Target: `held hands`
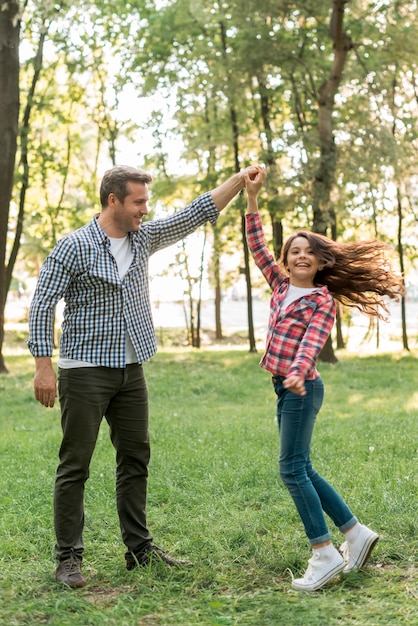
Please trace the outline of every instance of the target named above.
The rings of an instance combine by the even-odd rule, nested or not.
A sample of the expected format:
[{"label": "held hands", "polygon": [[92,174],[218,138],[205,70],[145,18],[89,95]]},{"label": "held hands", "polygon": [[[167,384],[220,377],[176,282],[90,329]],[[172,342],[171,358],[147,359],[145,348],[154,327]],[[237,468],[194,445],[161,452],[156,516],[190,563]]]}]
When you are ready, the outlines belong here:
[{"label": "held hands", "polygon": [[266,171],[264,167],[260,165],[255,165],[243,171],[244,178],[244,182],[247,192],[247,214],[254,214],[258,212],[258,201],[257,199],[258,193],[266,178]]},{"label": "held hands", "polygon": [[214,203],[219,211],[223,210],[228,204],[246,185],[246,181],[253,181],[255,185],[258,177],[263,175],[262,173],[263,167],[255,164],[254,166],[250,166],[236,173],[223,183],[210,192]]},{"label": "held hands", "polygon": [[253,197],[257,196],[260,189],[264,183],[266,179],[266,170],[264,166],[260,165],[257,165],[249,167],[244,170],[243,169],[244,181],[248,196]]},{"label": "held hands", "polygon": [[302,396],[306,395],[305,382],[304,377],[295,375],[294,374],[286,377],[283,382],[283,386],[294,394]]}]

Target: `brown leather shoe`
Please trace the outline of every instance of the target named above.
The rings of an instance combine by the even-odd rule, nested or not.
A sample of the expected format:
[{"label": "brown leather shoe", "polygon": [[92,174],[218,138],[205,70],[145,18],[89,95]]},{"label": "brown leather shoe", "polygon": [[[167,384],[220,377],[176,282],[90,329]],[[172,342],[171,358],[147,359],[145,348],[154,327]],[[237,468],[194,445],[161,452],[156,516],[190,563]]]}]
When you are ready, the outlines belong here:
[{"label": "brown leather shoe", "polygon": [[176,560],[167,555],[164,551],[155,545],[151,544],[142,551],[137,553],[128,553],[125,555],[126,563],[126,568],[129,570],[135,569],[136,565],[146,566],[153,562],[156,563],[164,563],[171,567],[186,565],[191,565],[191,562],[186,560]]},{"label": "brown leather shoe", "polygon": [[87,581],[82,574],[81,569],[81,560],[74,556],[71,557],[60,562],[56,570],[55,576],[57,581],[65,584],[71,588],[80,588],[85,586]]}]

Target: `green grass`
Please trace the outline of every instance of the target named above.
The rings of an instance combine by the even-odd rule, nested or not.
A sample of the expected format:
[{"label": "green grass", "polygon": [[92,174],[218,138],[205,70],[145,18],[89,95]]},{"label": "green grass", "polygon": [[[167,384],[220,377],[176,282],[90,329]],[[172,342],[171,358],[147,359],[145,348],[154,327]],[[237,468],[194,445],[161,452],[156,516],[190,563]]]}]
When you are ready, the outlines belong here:
[{"label": "green grass", "polygon": [[[275,399],[268,374],[258,367],[259,357],[244,350],[206,351],[178,349],[160,352],[146,367],[151,403],[152,458],[150,468],[148,518],[155,542],[174,556],[190,558],[194,567],[174,571],[161,566],[126,572],[115,507],[114,457],[105,423],[102,427],[87,485],[84,572],[88,578],[88,587],[76,591],[61,587],[54,580],[52,494],[60,436],[59,408],[46,410],[34,400],[32,390],[33,363],[30,355],[9,355],[6,360],[11,373],[0,378],[1,399],[0,442],[2,469],[0,476],[0,625],[189,626],[211,625],[306,626],[412,625],[417,623],[418,523],[417,470],[418,358],[400,353],[368,357],[342,355],[335,366],[321,364],[320,370],[326,385],[326,397],[314,435],[313,458],[316,466],[343,495],[356,515],[382,535],[366,569],[338,578],[316,594],[299,593],[290,589],[291,576],[303,574],[310,551],[304,532],[289,495],[280,482],[277,471],[278,439],[275,417]],[[331,528],[336,543],[342,540],[337,529]]]}]

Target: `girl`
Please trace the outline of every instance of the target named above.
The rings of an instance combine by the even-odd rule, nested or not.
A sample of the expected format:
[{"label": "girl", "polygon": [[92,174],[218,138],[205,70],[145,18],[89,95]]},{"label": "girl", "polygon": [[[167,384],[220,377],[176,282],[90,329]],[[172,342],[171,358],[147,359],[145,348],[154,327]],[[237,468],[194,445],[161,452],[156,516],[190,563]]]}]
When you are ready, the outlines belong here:
[{"label": "girl", "polygon": [[[269,324],[265,352],[260,365],[272,374],[273,385],[277,396],[277,411],[280,436],[280,475],[291,495],[301,518],[313,552],[303,577],[292,581],[292,588],[299,590],[313,591],[320,588],[341,571],[346,572],[363,567],[379,538],[378,534],[360,523],[340,496],[327,481],[313,469],[310,459],[310,446],[315,420],[323,401],[324,386],[316,367],[318,356],[328,337],[334,324],[336,307],[334,299],[346,305],[356,307],[367,314],[383,318],[378,307],[388,310],[381,296],[396,298],[402,291],[402,279],[390,270],[385,254],[386,246],[378,241],[370,241],[341,244],[315,233],[304,231],[295,232],[283,246],[281,264],[277,263],[266,247],[261,220],[258,210],[257,196],[266,176],[264,168],[259,167],[257,175],[252,180],[246,175],[248,203],[246,221],[248,245],[256,263],[272,289]],[[325,520],[324,511],[345,535],[345,541],[340,548],[342,554],[333,546]]]}]

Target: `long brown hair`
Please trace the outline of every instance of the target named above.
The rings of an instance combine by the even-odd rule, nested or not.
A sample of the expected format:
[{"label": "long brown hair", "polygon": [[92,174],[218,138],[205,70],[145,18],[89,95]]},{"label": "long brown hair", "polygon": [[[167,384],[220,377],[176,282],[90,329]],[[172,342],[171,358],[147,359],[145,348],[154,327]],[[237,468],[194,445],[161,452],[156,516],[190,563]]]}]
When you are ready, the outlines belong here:
[{"label": "long brown hair", "polygon": [[392,270],[389,259],[390,246],[377,239],[345,243],[338,243],[320,234],[302,230],[295,232],[286,241],[282,249],[281,262],[283,266],[287,267],[287,258],[291,244],[296,237],[302,237],[306,238],[313,252],[323,267],[315,276],[314,283],[327,286],[332,296],[344,305],[357,308],[365,314],[385,318],[378,308],[388,312],[388,308],[383,296],[398,300],[400,295],[404,292],[402,277]]}]

